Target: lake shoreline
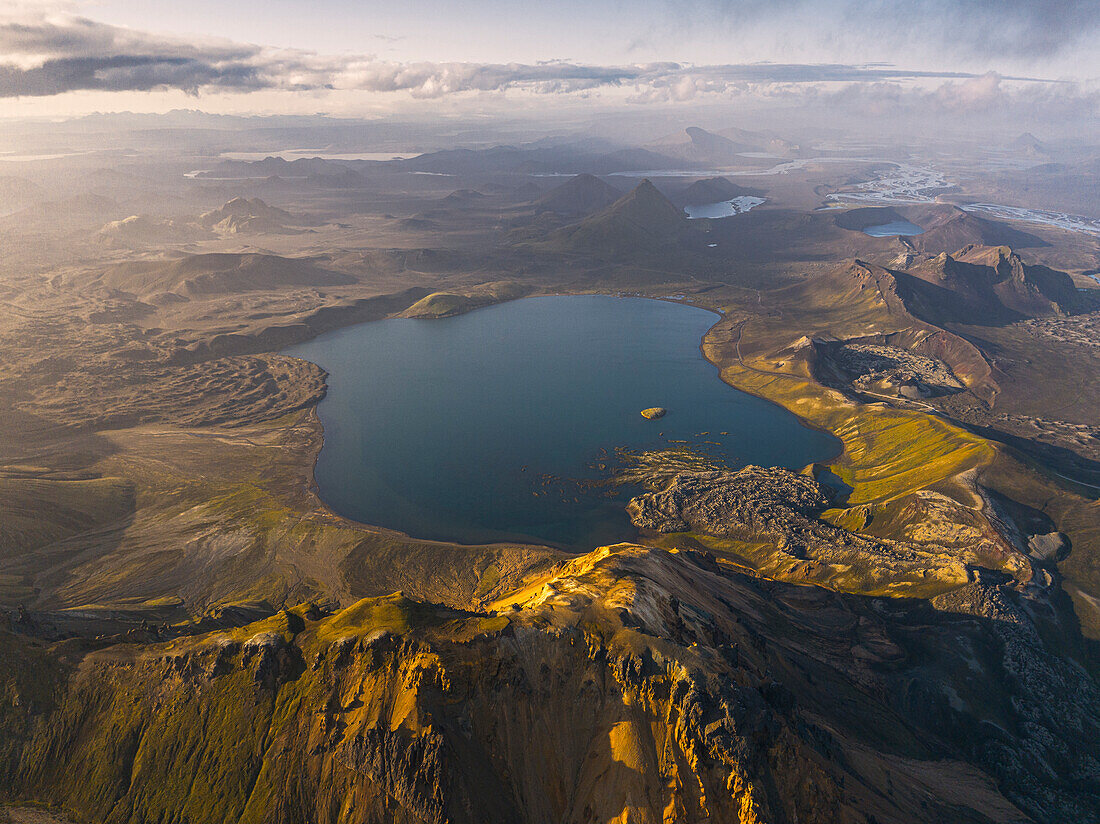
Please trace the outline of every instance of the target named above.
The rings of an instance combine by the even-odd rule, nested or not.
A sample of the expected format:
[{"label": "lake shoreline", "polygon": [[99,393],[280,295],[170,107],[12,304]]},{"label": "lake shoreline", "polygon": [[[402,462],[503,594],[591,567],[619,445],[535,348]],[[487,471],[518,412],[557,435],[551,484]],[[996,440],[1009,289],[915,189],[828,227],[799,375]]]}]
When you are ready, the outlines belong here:
[{"label": "lake shoreline", "polygon": [[[495,526],[493,531],[498,533],[496,537],[484,532],[474,537],[458,536],[453,531],[441,532],[429,526],[418,533],[414,525],[409,528],[398,519],[392,519],[364,516],[356,504],[349,505],[350,493],[337,492],[338,498],[334,500],[330,494],[326,494],[326,483],[325,474],[332,471],[331,467],[325,465],[324,448],[332,448],[334,442],[332,428],[336,423],[330,418],[326,419],[325,413],[318,407],[317,424],[322,430],[322,445],[315,455],[311,469],[311,486],[320,499],[324,501],[326,507],[339,516],[367,527],[377,528],[390,532],[413,536],[418,540],[438,541],[442,543],[457,543],[461,545],[483,545],[495,543],[529,545],[534,544],[565,548],[577,546],[575,540],[560,540],[548,535],[531,534],[527,529],[508,528],[502,534]],[[808,433],[792,441],[788,438],[781,439],[783,445],[771,447],[779,450],[778,454],[788,454],[789,450],[799,448],[791,444],[804,442],[809,443],[821,443],[821,436],[825,436],[830,443],[837,443],[836,448],[829,446],[814,460],[806,461],[785,459],[784,463],[793,468],[804,469],[809,465],[829,459],[823,452],[834,453],[841,448],[834,435],[794,415],[769,399],[752,393],[745,393],[732,386],[719,375],[715,375],[721,382],[720,396],[727,403],[734,403],[740,411],[738,415],[750,415],[750,420],[758,420],[762,413],[769,427],[788,425],[775,421],[789,419],[798,430]],[[565,298],[580,298],[585,297],[615,299],[639,299],[645,302],[677,304],[694,311],[703,310],[717,316],[715,323],[720,321],[724,315],[711,307],[697,306],[676,296],[649,297],[651,296],[598,295],[569,293],[562,295],[541,295],[531,296],[531,300],[544,300],[558,297]],[[692,344],[693,357],[707,372],[714,367],[704,355],[702,348],[703,341],[714,324],[710,322],[705,329],[701,327],[695,335],[696,343]],[[737,463],[774,463],[771,461],[762,461],[751,456],[756,454],[753,450],[768,448],[755,444],[750,447],[743,447],[738,450]],[[735,428],[731,419],[727,419],[724,427],[716,426],[708,427],[716,432],[720,428],[728,428],[732,434],[725,437],[727,441],[746,436],[746,432]],[[448,316],[450,320],[473,313],[480,309],[486,309],[506,303],[524,302],[505,300],[495,304],[472,307],[469,312]],[[631,446],[629,436],[616,438],[602,442],[605,448],[623,445]],[[693,417],[682,418],[682,414],[674,410],[670,415],[674,425],[688,426]],[[621,539],[632,539],[638,537],[632,534],[621,533],[596,540],[606,542]],[[293,357],[304,357],[301,350],[306,345],[297,345],[283,352]],[[362,324],[357,324],[325,334],[338,335],[352,328],[374,326],[370,321]],[[490,449],[483,453],[478,453],[478,458],[470,464],[483,464],[486,456],[490,457],[490,464],[494,458]],[[625,512],[625,500],[614,505],[616,517]],[[576,477],[573,473],[553,471],[550,474],[565,478]],[[715,387],[706,376],[706,392],[713,393]],[[694,431],[705,436],[707,427],[700,424]],[[491,485],[497,482],[490,473],[482,478]],[[593,512],[610,508],[597,501]],[[746,448],[750,450],[750,458],[744,458],[741,451]],[[323,362],[318,364],[330,374],[329,364]],[[622,433],[629,433],[629,426],[622,423]],[[329,394],[326,398],[326,404],[331,396],[331,377],[329,383]],[[637,418],[637,408],[632,407],[631,415]],[[573,497],[572,502],[583,506],[583,502]],[[636,345],[619,340],[619,344],[623,346]],[[721,390],[732,389],[733,393],[726,395]],[[663,359],[665,350],[661,348],[659,360]],[[305,357],[314,363],[318,363],[318,359]],[[556,419],[552,414],[547,420],[552,422]],[[676,440],[669,432],[670,443]],[[387,493],[388,489],[381,489],[379,494]],[[402,501],[399,506],[406,506],[408,501]],[[764,408],[775,411],[759,412]],[[335,407],[329,404],[330,414]],[[648,374],[654,370],[640,370]],[[643,418],[638,418],[639,422],[646,423]],[[776,414],[783,415],[781,419],[776,418]],[[402,472],[408,472],[406,468],[402,466]],[[584,540],[585,545],[593,542]],[[431,484],[432,479],[428,479],[427,483]],[[719,450],[726,448],[716,446]],[[533,494],[538,495],[537,489]]]}]

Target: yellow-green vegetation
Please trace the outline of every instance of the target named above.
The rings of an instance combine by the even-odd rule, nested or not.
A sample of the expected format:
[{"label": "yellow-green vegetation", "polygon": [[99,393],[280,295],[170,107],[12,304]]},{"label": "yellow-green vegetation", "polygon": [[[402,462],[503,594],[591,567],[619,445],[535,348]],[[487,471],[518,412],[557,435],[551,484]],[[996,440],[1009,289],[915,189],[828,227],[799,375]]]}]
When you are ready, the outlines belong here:
[{"label": "yellow-green vegetation", "polygon": [[496,589],[500,581],[500,567],[494,562],[489,562],[482,570],[479,579],[477,588],[474,593],[474,598],[479,599],[483,598]]},{"label": "yellow-green vegetation", "polygon": [[448,293],[437,292],[428,295],[415,303],[403,314],[407,317],[414,318],[440,318],[462,313],[480,305],[484,305],[485,301],[478,302],[467,296]]},{"label": "yellow-green vegetation", "polygon": [[847,501],[852,506],[872,502],[885,502],[937,484],[968,470],[988,465],[996,456],[996,449],[990,442],[940,418],[923,412],[891,409],[865,404],[854,404],[840,394],[798,374],[777,374],[764,371],[768,359],[742,363],[730,357],[728,349],[704,339],[704,353],[721,368],[721,378],[737,388],[779,403],[814,426],[835,434],[843,442],[843,453],[827,466],[843,481],[854,488]]},{"label": "yellow-green vegetation", "polygon": [[988,441],[934,416],[900,411],[873,411],[847,416],[847,420],[841,420],[843,413],[823,409],[819,417],[811,421],[818,425],[824,424],[843,441],[845,453],[829,467],[854,490],[847,500],[850,505],[889,501],[931,486],[971,469],[987,465],[995,458],[996,450]]},{"label": "yellow-green vegetation", "polygon": [[508,623],[503,619],[486,618],[439,605],[434,605],[410,599],[402,593],[395,593],[389,596],[363,599],[317,625],[314,636],[318,642],[331,642],[339,639],[366,636],[379,631],[386,631],[401,635],[414,630],[422,632],[472,622],[479,625],[483,632],[491,628],[499,629]]},{"label": "yellow-green vegetation", "polygon": [[36,551],[86,533],[91,533],[125,523],[132,515],[134,508],[135,486],[126,479],[110,477],[75,480],[17,477],[0,477],[0,557],[5,563],[0,575],[0,606],[32,601],[35,593],[35,574],[41,570],[41,563],[34,558]]},{"label": "yellow-green vegetation", "polygon": [[[41,644],[0,628],[0,745],[0,787],[13,786],[22,756],[21,750],[33,738],[35,715],[47,714],[55,709],[62,696],[67,667],[60,662],[56,652]],[[0,799],[5,799],[6,794],[0,789]]]},{"label": "yellow-green vegetation", "polygon": [[[736,309],[709,331],[703,342],[704,355],[719,367],[721,378],[737,388],[776,402],[812,425],[835,434],[842,442],[842,453],[814,471],[827,471],[844,489],[839,507],[822,513],[822,520],[847,530],[934,547],[957,547],[938,562],[903,569],[861,561],[798,560],[768,545],[744,544],[695,535],[691,539],[735,563],[746,563],[769,576],[813,582],[838,590],[867,594],[931,597],[967,583],[966,562],[1002,568],[1026,580],[1030,569],[1011,547],[970,523],[983,503],[960,479],[981,471],[998,459],[998,449],[988,441],[927,412],[856,403],[817,382],[813,372],[814,346],[803,330],[825,337],[853,337],[874,331],[895,333],[920,324],[905,312],[887,277],[879,281],[871,270],[855,266],[851,277],[825,279],[821,290],[798,287],[774,293],[780,319],[789,311],[796,318],[789,327],[783,320],[737,319]],[[967,504],[950,501],[937,513],[936,528],[922,531],[904,516],[925,520],[929,513],[913,502],[930,490],[947,491]],[[886,532],[881,532],[882,516],[890,510]],[[787,301],[798,301],[797,312]]]},{"label": "yellow-green vegetation", "polygon": [[415,318],[443,318],[463,313],[490,304],[518,298],[529,293],[530,288],[511,281],[498,281],[478,285],[467,293],[435,292],[425,296],[402,313],[402,317]]}]

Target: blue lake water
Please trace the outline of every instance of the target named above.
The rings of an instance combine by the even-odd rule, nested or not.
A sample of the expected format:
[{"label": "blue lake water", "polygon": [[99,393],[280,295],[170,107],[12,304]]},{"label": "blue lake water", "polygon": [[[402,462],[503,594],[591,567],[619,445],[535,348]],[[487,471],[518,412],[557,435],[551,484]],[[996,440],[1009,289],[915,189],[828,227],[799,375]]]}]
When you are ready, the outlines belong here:
[{"label": "blue lake water", "polygon": [[[797,468],[835,455],[840,445],[831,435],[807,428],[786,410],[727,386],[699,349],[701,338],[718,317],[705,310],[665,301],[599,296],[527,298],[440,320],[391,319],[344,328],[284,351],[317,363],[329,372],[329,392],[318,408],[326,439],[315,469],[320,497],[338,513],[359,521],[402,531],[415,537],[471,543],[510,541],[549,543],[582,550],[635,535],[623,508],[633,489],[612,499],[558,480],[600,477],[592,465],[613,448],[655,449],[676,439],[703,444],[732,465],[751,463]],[[645,420],[639,411],[657,405],[669,409],[663,419]]]},{"label": "blue lake water", "polygon": [[924,228],[905,220],[898,220],[889,223],[865,227],[862,231],[866,234],[875,237],[913,236],[923,234]]}]

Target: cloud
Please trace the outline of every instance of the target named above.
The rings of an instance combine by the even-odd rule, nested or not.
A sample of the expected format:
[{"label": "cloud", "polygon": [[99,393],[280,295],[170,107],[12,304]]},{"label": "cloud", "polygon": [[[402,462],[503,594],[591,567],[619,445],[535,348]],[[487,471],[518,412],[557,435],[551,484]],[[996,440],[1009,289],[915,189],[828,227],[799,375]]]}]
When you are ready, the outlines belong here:
[{"label": "cloud", "polygon": [[247,90],[271,86],[277,77],[278,59],[273,55],[266,58],[259,47],[220,41],[194,45],[77,17],[41,17],[27,21],[9,20],[0,23],[0,97],[53,95],[75,90],[136,91],[171,88],[194,92],[207,87]]},{"label": "cloud", "polygon": [[430,98],[470,91],[503,91],[518,87],[537,93],[573,93],[640,80],[653,67],[609,67],[580,65],[566,62],[533,64],[430,63],[404,63],[373,61],[349,64],[334,80],[336,87],[376,92],[406,91],[418,98]]},{"label": "cloud", "polygon": [[[401,62],[382,60],[373,55],[333,56],[217,40],[189,42],[70,15],[26,14],[17,19],[0,20],[0,97],[48,96],[83,90],[110,91],[181,90],[188,93],[218,92],[355,90],[376,93],[404,93],[414,98],[430,99],[467,93],[499,93],[514,89],[537,94],[582,95],[605,89],[628,89],[634,102],[684,102],[704,96],[749,94],[790,95],[796,87],[817,95],[817,86],[891,84],[942,80],[961,83],[943,92],[944,104],[981,96],[1016,78],[949,72],[909,71],[886,65],[759,63],[695,66],[671,62],[605,66],[555,60],[537,63]],[[790,6],[801,0],[780,0]]]},{"label": "cloud", "polygon": [[1073,49],[1082,44],[1089,45],[1100,27],[1100,4],[1093,0],[907,0],[903,4],[894,0],[677,0],[668,18],[685,27],[727,26],[731,31],[761,25],[787,30],[804,28],[823,41],[867,42],[871,38],[903,49],[918,43],[935,50],[986,58],[993,52],[1028,60],[1047,58]]}]

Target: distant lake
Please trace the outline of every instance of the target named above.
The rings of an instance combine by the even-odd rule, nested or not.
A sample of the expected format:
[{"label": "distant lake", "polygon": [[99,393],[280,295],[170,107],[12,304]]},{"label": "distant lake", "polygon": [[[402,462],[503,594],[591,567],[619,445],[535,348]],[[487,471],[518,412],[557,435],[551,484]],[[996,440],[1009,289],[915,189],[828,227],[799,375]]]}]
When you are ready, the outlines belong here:
[{"label": "distant lake", "polygon": [[866,227],[862,230],[865,234],[876,237],[913,236],[923,234],[924,228],[905,220],[898,220],[893,222]]},{"label": "distant lake", "polygon": [[749,196],[741,196],[728,200],[709,204],[686,206],[684,210],[687,215],[688,219],[700,219],[704,218],[717,219],[729,217],[750,211],[754,207],[761,205],[765,202],[764,198]]},{"label": "distant lake", "polygon": [[[635,489],[611,498],[578,488],[574,480],[600,477],[594,465],[617,447],[657,449],[679,439],[701,445],[735,466],[751,463],[797,468],[835,455],[840,445],[832,436],[806,427],[784,409],[727,386],[699,349],[701,338],[718,317],[708,311],[671,302],[604,296],[526,298],[442,320],[391,319],[344,328],[284,351],[314,362],[328,371],[329,392],[318,408],[326,439],[315,469],[320,497],[338,513],[361,522],[403,531],[414,537],[472,543],[507,541],[550,543],[580,550],[631,538],[635,534],[622,508]],[[656,405],[669,409],[664,419],[646,420],[639,411]]]},{"label": "distant lake", "polygon": [[223,152],[219,155],[222,159],[240,161],[261,161],[269,157],[276,157],[291,161],[304,158],[308,159],[317,158],[336,161],[376,161],[380,162],[417,157],[421,153],[395,152],[361,152],[335,153],[312,149],[282,149],[263,152]]}]

